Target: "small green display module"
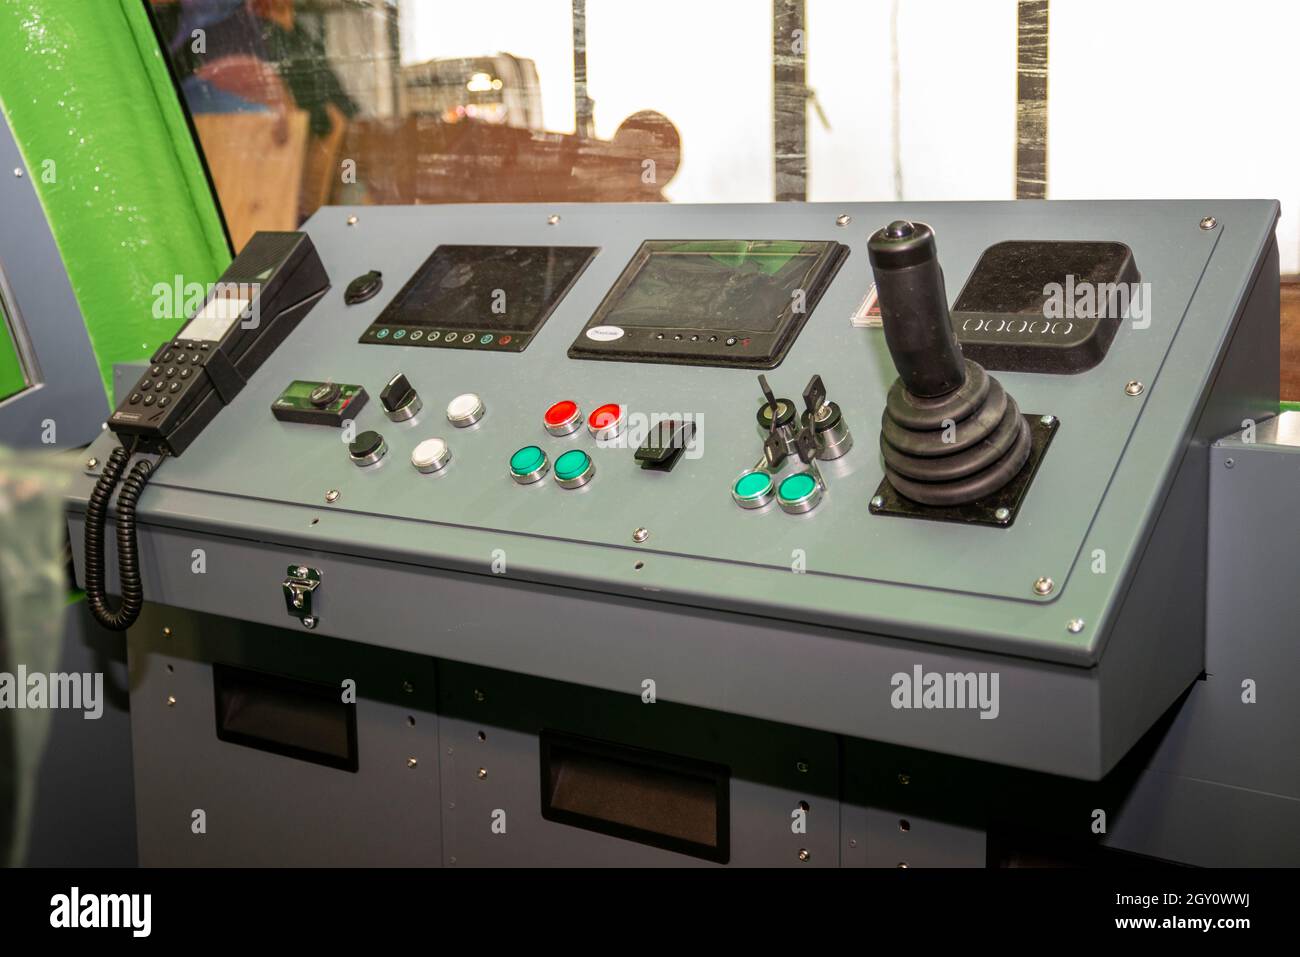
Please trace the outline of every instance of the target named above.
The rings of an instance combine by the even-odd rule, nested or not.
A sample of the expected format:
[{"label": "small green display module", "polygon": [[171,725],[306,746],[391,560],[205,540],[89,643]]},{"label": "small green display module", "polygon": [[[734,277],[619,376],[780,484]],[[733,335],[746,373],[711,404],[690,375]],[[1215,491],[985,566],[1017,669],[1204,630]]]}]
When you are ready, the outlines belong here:
[{"label": "small green display module", "polygon": [[354,418],[364,406],[369,397],[362,386],[329,382],[294,380],[271,405],[274,417],[283,421],[340,427],[345,420]]}]

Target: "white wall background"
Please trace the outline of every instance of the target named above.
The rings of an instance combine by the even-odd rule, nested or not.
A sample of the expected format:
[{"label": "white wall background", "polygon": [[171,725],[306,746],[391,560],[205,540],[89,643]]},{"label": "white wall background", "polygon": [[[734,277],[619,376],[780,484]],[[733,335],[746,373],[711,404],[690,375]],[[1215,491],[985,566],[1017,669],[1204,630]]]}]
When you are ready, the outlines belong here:
[{"label": "white wall background", "polygon": [[[1300,273],[1300,132],[1296,104],[1300,75],[1300,5],[1289,0],[1051,0],[1049,59],[1049,197],[1056,198],[1268,197],[1284,204],[1279,237],[1284,272]],[[666,193],[678,202],[765,202],[773,198],[771,0],[588,0],[588,70],[598,136],[609,137],[626,115],[641,109],[659,109],[679,127],[683,142],[682,165]],[[1010,199],[1014,194],[1016,4],[1014,0],[897,0],[899,155],[904,199]],[[890,0],[807,0],[808,80],[828,117],[829,131],[809,109],[809,199],[830,201],[893,199],[895,192]],[[508,51],[535,60],[542,86],[546,128],[568,133],[574,129],[570,0],[401,0],[403,61]]]}]

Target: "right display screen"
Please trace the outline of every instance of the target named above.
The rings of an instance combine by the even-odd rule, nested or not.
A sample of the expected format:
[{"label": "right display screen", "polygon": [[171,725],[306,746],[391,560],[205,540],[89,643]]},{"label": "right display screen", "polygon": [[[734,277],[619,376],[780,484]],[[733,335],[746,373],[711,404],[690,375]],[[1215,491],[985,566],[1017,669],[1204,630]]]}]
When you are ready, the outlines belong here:
[{"label": "right display screen", "polygon": [[778,364],[794,340],[847,252],[846,247],[831,241],[749,240],[653,240],[644,242],[569,351],[572,357],[695,364],[771,367]]}]

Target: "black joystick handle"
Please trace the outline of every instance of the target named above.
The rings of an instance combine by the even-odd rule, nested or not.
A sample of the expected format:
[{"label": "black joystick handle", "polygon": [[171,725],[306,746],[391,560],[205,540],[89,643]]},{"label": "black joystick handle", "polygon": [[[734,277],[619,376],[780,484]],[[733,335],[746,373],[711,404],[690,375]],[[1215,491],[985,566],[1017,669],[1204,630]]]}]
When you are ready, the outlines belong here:
[{"label": "black joystick handle", "polygon": [[886,342],[904,387],[914,396],[929,398],[946,395],[961,387],[966,379],[966,367],[952,327],[942,272],[937,257],[934,232],[928,225],[899,220],[883,227],[870,238],[868,246],[869,259],[873,269]]},{"label": "black joystick handle", "polygon": [[1032,448],[1032,434],[1014,399],[978,363],[963,358],[952,326],[932,228],[924,224],[897,220],[873,234],[868,245],[887,345],[900,376],[887,395],[880,442],[886,477],[898,494],[924,505],[950,507],[979,501],[1007,485],[1024,467]]}]

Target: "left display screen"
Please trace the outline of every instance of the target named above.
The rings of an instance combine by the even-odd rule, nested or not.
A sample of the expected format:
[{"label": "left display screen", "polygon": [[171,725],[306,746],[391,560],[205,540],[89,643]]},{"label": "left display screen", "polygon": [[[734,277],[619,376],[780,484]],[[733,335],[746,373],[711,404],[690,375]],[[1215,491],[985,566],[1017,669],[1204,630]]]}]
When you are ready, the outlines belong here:
[{"label": "left display screen", "polygon": [[596,247],[500,245],[439,245],[360,338],[362,343],[480,349],[488,351],[522,352],[597,253]]}]

